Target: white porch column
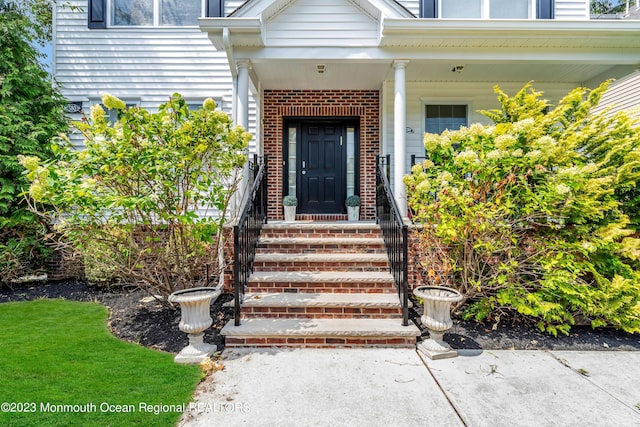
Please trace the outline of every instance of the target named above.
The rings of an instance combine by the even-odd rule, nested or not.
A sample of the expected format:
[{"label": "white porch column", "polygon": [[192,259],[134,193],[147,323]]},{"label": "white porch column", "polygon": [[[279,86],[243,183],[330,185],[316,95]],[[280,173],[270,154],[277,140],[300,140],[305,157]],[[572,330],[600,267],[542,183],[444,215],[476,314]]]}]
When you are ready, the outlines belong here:
[{"label": "white porch column", "polygon": [[406,173],[406,99],[405,76],[405,70],[408,60],[395,60],[393,64],[395,73],[394,94],[394,138],[393,142],[394,146],[394,171],[393,178],[394,196],[402,217],[407,217],[407,207],[405,185],[403,182],[403,178]]},{"label": "white porch column", "polygon": [[238,72],[237,89],[237,113],[236,124],[243,126],[245,130],[248,130],[249,120],[249,74],[250,62],[247,60],[238,60],[236,64]]},{"label": "white porch column", "polygon": [[[234,120],[235,124],[243,127],[245,131],[249,131],[249,74],[250,62],[247,60],[236,60],[237,73],[236,108]],[[240,210],[248,196],[250,180],[249,162],[247,162],[242,171],[242,179],[239,185],[236,195],[236,207],[234,210],[239,216]],[[248,148],[244,153],[249,155]]]}]

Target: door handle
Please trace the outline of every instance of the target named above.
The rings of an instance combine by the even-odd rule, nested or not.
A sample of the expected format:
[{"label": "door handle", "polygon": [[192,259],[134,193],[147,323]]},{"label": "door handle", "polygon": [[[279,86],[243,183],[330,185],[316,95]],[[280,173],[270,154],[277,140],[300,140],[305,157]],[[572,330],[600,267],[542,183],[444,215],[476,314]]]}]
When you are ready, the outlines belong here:
[{"label": "door handle", "polygon": [[302,169],[305,169],[306,167],[306,161],[303,160],[302,163]]}]

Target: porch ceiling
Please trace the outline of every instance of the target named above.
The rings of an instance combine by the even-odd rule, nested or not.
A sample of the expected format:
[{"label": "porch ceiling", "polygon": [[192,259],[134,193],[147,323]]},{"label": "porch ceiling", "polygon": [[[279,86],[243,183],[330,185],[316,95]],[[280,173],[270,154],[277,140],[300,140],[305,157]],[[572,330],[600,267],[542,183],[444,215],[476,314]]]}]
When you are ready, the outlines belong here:
[{"label": "porch ceiling", "polygon": [[[580,84],[604,73],[617,64],[605,63],[581,63],[526,61],[513,62],[503,61],[472,61],[464,59],[451,60],[411,60],[406,69],[406,81],[446,82],[485,82],[492,85],[497,83],[534,81],[541,82]],[[392,60],[370,61],[302,60],[280,60],[262,60],[252,61],[253,73],[264,89],[380,89],[384,80],[393,80]],[[318,73],[318,65],[325,65],[324,73]],[[457,66],[465,67],[459,72],[451,71]]]}]

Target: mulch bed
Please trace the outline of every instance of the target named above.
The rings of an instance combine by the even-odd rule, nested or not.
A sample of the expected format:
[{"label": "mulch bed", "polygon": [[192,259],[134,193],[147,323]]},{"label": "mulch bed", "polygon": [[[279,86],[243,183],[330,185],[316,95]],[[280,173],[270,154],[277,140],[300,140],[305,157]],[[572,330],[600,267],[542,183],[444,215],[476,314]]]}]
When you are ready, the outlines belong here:
[{"label": "mulch bed", "polygon": [[[136,289],[119,286],[108,287],[89,284],[84,281],[62,281],[21,284],[10,287],[0,287],[0,303],[12,301],[23,301],[41,298],[61,298],[80,301],[98,301],[109,308],[109,327],[113,334],[124,340],[167,352],[176,353],[188,344],[187,335],[179,330],[180,310],[166,307],[154,300],[149,301],[148,294]],[[554,337],[540,332],[533,323],[521,318],[504,319],[497,324],[455,320],[453,328],[443,337],[456,349],[470,349],[557,350],[640,350],[640,334],[629,334],[618,330],[607,328],[592,329],[588,326],[574,326],[569,336]],[[205,333],[205,342],[217,345],[219,350],[224,349],[224,337],[220,335],[220,330],[232,317],[232,309],[222,305],[232,299],[231,294],[223,294],[212,304],[211,313],[214,323]],[[429,336],[420,323],[422,307],[414,300],[409,317],[422,329],[424,338]]]},{"label": "mulch bed", "polygon": [[[594,329],[586,325],[578,325],[572,327],[568,336],[561,335],[557,337],[541,332],[531,320],[521,317],[503,318],[498,324],[489,322],[483,323],[454,319],[453,327],[444,336],[444,340],[456,349],[513,350],[562,350],[573,351],[640,350],[640,334],[631,334],[611,328],[600,328]],[[409,311],[409,317],[420,329],[423,333],[421,338],[428,338],[428,333],[419,320],[423,312],[423,307],[416,299],[412,299],[413,306]]]}]

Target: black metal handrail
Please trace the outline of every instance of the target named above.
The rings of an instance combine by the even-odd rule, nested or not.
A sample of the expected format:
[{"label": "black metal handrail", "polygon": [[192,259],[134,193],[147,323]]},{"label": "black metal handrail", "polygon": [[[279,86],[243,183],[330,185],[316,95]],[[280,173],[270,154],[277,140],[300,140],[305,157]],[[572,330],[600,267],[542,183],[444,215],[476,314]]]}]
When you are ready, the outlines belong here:
[{"label": "black metal handrail", "polygon": [[408,326],[408,227],[403,220],[393,195],[389,182],[390,155],[384,159],[376,155],[376,219],[381,228],[390,263],[390,270],[397,288],[402,308],[402,326]]},{"label": "black metal handrail", "polygon": [[249,166],[253,173],[253,183],[243,206],[237,223],[234,227],[234,326],[240,326],[240,311],[249,277],[252,272],[255,255],[262,227],[267,221],[268,197],[267,174],[267,156],[265,155],[261,163],[258,156],[254,156],[253,167]]}]

